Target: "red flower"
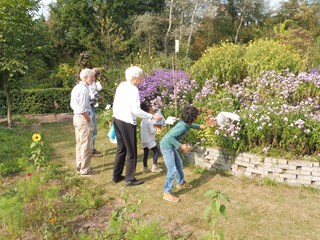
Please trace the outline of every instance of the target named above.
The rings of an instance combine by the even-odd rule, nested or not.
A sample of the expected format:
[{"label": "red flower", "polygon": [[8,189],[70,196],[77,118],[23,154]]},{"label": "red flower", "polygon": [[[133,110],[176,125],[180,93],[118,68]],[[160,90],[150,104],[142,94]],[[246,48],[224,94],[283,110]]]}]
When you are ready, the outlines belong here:
[{"label": "red flower", "polygon": [[31,177],[32,175],[32,173],[28,173],[27,176]]}]

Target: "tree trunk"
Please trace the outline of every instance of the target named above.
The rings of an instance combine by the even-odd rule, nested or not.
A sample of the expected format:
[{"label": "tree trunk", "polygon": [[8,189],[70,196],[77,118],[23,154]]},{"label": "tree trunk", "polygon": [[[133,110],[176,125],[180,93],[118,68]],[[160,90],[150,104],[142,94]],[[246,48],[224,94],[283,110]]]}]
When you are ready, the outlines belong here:
[{"label": "tree trunk", "polygon": [[238,38],[241,26],[242,26],[243,20],[244,18],[242,14],[241,17],[239,25],[237,29],[236,35],[235,38],[235,44],[237,44],[238,40]]},{"label": "tree trunk", "polygon": [[173,0],[170,0],[170,4],[169,19],[169,23],[167,31],[165,36],[164,47],[164,51],[166,55],[167,53],[167,45],[169,34],[171,30],[172,22],[172,14],[173,4]]},{"label": "tree trunk", "polygon": [[195,19],[194,21],[196,11],[198,7],[199,1],[200,0],[197,0],[195,4],[195,7],[194,7],[191,19],[191,23],[190,30],[187,43],[187,46],[185,58],[187,58],[189,53],[189,50],[191,42],[191,38],[193,33],[194,23]]},{"label": "tree trunk", "polygon": [[6,98],[7,108],[7,118],[8,126],[9,128],[13,127],[12,112],[12,104],[10,96],[10,89],[7,83],[5,83],[4,86],[4,90]]}]

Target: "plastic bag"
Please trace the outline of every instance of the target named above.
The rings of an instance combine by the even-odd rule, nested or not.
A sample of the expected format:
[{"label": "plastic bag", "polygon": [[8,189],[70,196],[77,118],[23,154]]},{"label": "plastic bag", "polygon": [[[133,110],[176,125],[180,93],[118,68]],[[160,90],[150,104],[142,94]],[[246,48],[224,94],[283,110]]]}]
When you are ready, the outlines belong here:
[{"label": "plastic bag", "polygon": [[222,126],[228,124],[232,122],[240,122],[240,118],[239,115],[235,114],[236,113],[226,112],[220,112],[216,118],[216,120],[219,126]]},{"label": "plastic bag", "polygon": [[117,144],[116,133],[115,134],[114,124],[112,124],[110,130],[109,130],[107,135],[109,138],[111,143]]},{"label": "plastic bag", "polygon": [[158,125],[161,126],[165,124],[165,119],[162,113],[161,112],[160,108],[156,113],[159,115],[161,115],[163,118],[160,120],[156,121],[154,125]]}]

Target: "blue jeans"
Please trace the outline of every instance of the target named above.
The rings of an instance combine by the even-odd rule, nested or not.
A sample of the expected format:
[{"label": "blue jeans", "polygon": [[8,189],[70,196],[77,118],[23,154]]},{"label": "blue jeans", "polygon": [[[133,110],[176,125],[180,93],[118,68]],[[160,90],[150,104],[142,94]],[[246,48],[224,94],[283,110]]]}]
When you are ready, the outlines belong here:
[{"label": "blue jeans", "polygon": [[174,179],[175,173],[176,175],[176,180],[177,184],[182,184],[184,183],[184,179],[183,166],[182,161],[176,149],[169,149],[163,148],[160,144],[160,149],[162,153],[166,167],[167,167],[167,174],[165,183],[164,188],[164,192],[172,193]]},{"label": "blue jeans", "polygon": [[92,153],[95,148],[94,145],[95,147],[95,141],[97,134],[97,126],[96,115],[94,110],[94,106],[90,105],[90,116],[92,121],[93,127],[92,143]]}]

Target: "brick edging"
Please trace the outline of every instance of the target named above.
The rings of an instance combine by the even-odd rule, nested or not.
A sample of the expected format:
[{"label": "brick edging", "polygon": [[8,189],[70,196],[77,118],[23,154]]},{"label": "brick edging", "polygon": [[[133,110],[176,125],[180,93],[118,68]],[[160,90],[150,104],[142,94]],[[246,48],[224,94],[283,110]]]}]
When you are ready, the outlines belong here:
[{"label": "brick edging", "polygon": [[315,162],[300,160],[288,160],[280,158],[263,157],[255,154],[243,153],[238,154],[232,162],[230,155],[221,149],[199,147],[196,151],[185,154],[187,160],[196,165],[211,170],[231,170],[234,175],[236,176],[261,177],[259,178],[267,177],[280,183],[286,183],[290,185],[302,186],[303,185],[315,187],[320,189],[320,166],[319,162]]}]

